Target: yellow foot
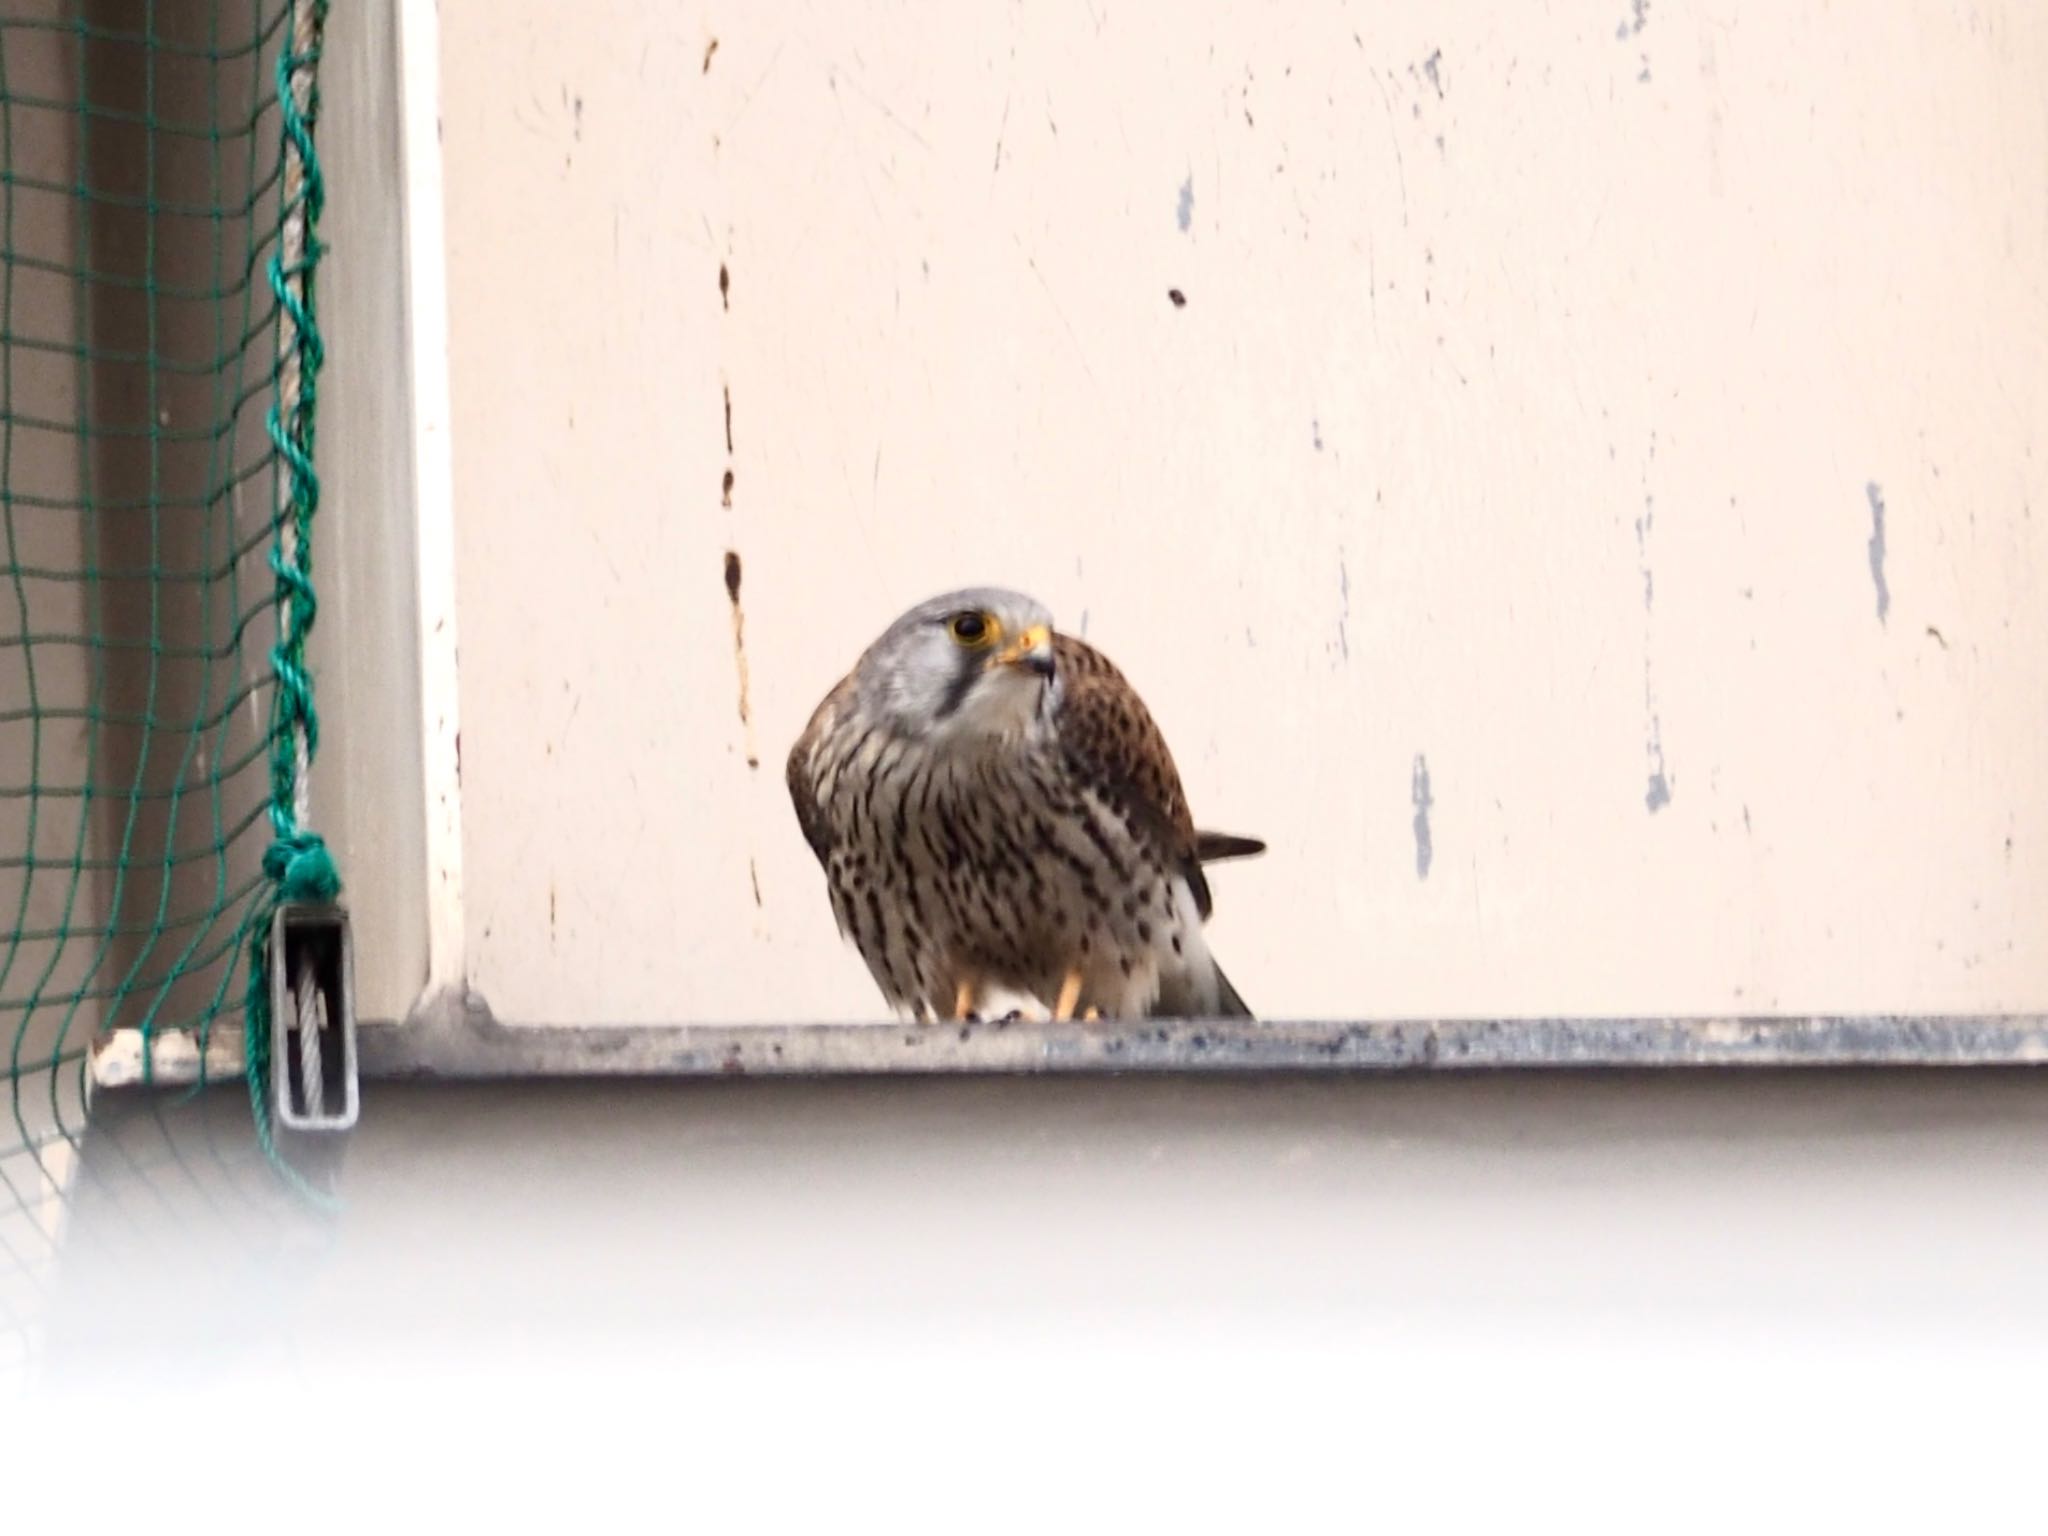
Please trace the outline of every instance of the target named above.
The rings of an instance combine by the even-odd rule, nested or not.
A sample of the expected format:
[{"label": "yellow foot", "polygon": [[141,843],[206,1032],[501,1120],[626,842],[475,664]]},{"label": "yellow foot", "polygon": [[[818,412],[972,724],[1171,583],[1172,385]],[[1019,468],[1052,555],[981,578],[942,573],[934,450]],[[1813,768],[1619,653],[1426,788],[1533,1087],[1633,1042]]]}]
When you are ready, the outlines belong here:
[{"label": "yellow foot", "polygon": [[1082,1022],[1099,1022],[1102,1017],[1100,1010],[1092,1005],[1082,1011],[1080,1017]]},{"label": "yellow foot", "polygon": [[1079,999],[1082,982],[1081,972],[1076,968],[1067,972],[1062,982],[1053,1014],[1054,1021],[1065,1022],[1073,1020]]},{"label": "yellow foot", "polygon": [[952,1017],[955,1022],[965,1022],[973,1016],[974,1012],[976,985],[972,978],[963,978],[957,985],[955,1002]]}]

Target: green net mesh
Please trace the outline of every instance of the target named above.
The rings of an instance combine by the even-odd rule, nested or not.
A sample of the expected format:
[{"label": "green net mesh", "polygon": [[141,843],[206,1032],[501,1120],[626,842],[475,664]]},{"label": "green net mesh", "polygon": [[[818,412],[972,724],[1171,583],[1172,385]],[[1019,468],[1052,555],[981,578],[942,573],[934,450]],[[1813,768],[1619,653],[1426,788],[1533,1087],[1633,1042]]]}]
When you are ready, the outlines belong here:
[{"label": "green net mesh", "polygon": [[298,828],[291,801],[300,727],[308,717],[301,640],[312,609],[300,562],[311,505],[311,331],[308,211],[318,213],[317,167],[308,182],[312,0],[29,0],[0,7],[0,781],[0,1030],[7,1105],[0,1122],[0,1363],[34,1348],[34,1321],[51,1288],[68,1187],[84,1127],[86,1048],[97,1035],[131,1029],[154,1039],[243,1023],[251,941],[274,898]]}]

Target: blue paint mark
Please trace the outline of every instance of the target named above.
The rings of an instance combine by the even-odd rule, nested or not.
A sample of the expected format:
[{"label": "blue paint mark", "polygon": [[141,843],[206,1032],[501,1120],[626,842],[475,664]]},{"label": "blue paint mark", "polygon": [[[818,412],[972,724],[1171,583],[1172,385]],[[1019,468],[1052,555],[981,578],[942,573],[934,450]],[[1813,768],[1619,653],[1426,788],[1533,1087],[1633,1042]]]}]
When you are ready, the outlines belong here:
[{"label": "blue paint mark", "polygon": [[1648,812],[1653,816],[1670,802],[1672,797],[1662,751],[1660,721],[1652,712],[1649,725],[1648,750],[1650,767],[1645,798]]},{"label": "blue paint mark", "polygon": [[1654,497],[1646,493],[1644,499],[1644,513],[1635,522],[1634,528],[1639,550],[1639,566],[1643,581],[1644,606],[1647,614],[1652,608],[1654,599],[1654,579],[1647,552],[1647,539],[1654,526]]},{"label": "blue paint mark", "polygon": [[1871,481],[1865,488],[1872,515],[1872,533],[1868,543],[1869,560],[1876,593],[1877,612],[1881,625],[1886,622],[1889,605],[1889,592],[1885,569],[1886,552],[1885,505],[1880,485]]},{"label": "blue paint mark", "polygon": [[1416,867],[1418,879],[1427,880],[1433,858],[1433,844],[1429,816],[1433,801],[1426,758],[1419,753],[1414,760],[1411,778],[1411,797],[1415,810],[1413,825],[1416,848]]},{"label": "blue paint mark", "polygon": [[1191,172],[1179,190],[1176,214],[1179,231],[1185,233],[1189,232],[1191,228],[1194,192]]},{"label": "blue paint mark", "polygon": [[1339,551],[1340,600],[1341,606],[1338,624],[1338,637],[1341,655],[1347,662],[1349,658],[1348,635],[1348,622],[1350,609],[1349,598],[1348,566],[1344,552]]},{"label": "blue paint mark", "polygon": [[[1645,799],[1648,812],[1653,816],[1671,801],[1672,796],[1661,743],[1661,727],[1657,709],[1652,665],[1646,633],[1644,664],[1644,691],[1647,725],[1646,748],[1648,760],[1648,775]],[[1647,626],[1654,608],[1654,575],[1648,551],[1648,539],[1654,528],[1654,498],[1645,488],[1642,514],[1634,523]],[[1654,460],[1656,449],[1655,437],[1652,433],[1648,457]]]}]

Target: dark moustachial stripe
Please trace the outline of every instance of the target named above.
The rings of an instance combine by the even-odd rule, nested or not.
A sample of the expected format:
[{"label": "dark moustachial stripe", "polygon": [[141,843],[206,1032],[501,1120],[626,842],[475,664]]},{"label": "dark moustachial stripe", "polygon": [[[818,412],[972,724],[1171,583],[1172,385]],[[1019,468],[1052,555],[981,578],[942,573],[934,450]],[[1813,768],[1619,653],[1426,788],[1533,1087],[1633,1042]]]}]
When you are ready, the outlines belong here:
[{"label": "dark moustachial stripe", "polygon": [[963,651],[959,670],[951,681],[937,711],[936,718],[943,721],[952,717],[960,709],[978,677],[982,664],[976,653]]}]

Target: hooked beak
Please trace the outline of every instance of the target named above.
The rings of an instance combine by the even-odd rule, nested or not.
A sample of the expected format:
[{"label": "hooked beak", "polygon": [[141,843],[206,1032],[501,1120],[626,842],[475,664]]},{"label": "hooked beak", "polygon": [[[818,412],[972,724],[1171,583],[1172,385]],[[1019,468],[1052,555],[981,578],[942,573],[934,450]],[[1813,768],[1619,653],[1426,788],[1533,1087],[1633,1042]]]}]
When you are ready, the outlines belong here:
[{"label": "hooked beak", "polygon": [[1021,667],[1043,678],[1052,678],[1055,669],[1051,629],[1045,625],[1035,625],[1022,632],[992,656],[988,664],[991,668],[1001,665]]}]

